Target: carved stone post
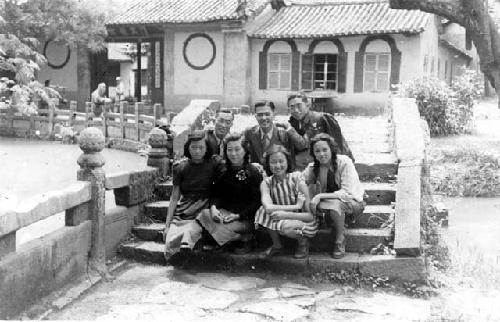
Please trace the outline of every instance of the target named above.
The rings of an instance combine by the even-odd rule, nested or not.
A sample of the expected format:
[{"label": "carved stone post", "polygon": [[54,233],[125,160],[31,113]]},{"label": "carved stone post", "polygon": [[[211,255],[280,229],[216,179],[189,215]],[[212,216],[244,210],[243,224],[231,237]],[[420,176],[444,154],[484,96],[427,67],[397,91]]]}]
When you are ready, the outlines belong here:
[{"label": "carved stone post", "polygon": [[169,173],[169,164],[170,162],[168,148],[168,137],[164,130],[157,128],[153,128],[149,135],[149,143],[151,147],[148,156],[147,165],[158,169],[158,175],[161,181],[166,180],[166,178]]},{"label": "carved stone post", "polygon": [[105,252],[104,232],[105,222],[105,174],[103,168],[105,161],[101,153],[105,145],[105,139],[100,129],[94,127],[90,127],[83,130],[79,137],[79,145],[83,153],[78,159],[77,163],[79,164],[80,168],[77,173],[77,179],[81,181],[89,181],[91,184],[91,199],[89,207],[89,216],[92,222],[90,260],[90,264],[92,268],[97,270],[101,275],[107,275]]}]

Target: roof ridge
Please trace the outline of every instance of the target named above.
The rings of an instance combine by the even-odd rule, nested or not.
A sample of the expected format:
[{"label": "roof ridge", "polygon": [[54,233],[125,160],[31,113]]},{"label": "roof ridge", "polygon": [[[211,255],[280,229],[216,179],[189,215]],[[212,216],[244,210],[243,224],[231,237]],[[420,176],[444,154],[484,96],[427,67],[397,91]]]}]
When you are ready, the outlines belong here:
[{"label": "roof ridge", "polygon": [[298,6],[328,6],[351,5],[369,4],[378,3],[389,3],[388,0],[312,0],[311,2],[307,2],[303,0],[299,0],[293,1],[293,0],[288,3],[290,4],[285,7]]}]

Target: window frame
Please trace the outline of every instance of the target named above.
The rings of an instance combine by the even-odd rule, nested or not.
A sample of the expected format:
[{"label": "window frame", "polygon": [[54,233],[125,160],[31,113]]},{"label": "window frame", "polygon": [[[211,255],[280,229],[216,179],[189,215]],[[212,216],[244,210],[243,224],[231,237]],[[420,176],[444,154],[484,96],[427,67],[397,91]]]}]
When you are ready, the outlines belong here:
[{"label": "window frame", "polygon": [[[390,91],[390,87],[391,73],[392,56],[391,52],[365,52],[363,59],[363,92],[383,92]],[[387,73],[387,80],[388,88],[381,90],[378,87],[378,77],[379,73]],[[371,71],[367,71],[367,66],[366,61],[368,55],[375,55],[376,59],[375,70]],[[388,56],[388,64],[387,62],[388,67],[387,71],[379,71],[379,56],[384,55]],[[366,80],[367,76],[367,72],[374,72],[374,89],[368,89]]]},{"label": "window frame", "polygon": [[[284,52],[269,52],[267,55],[267,90],[291,90],[292,82],[292,66],[293,62],[292,61],[293,57],[291,52],[286,53]],[[271,70],[271,55],[279,55],[279,70]],[[289,76],[289,80],[287,86],[288,87],[281,87],[281,73],[287,72]],[[278,73],[278,88],[271,87],[271,73]],[[289,63],[288,70],[282,70],[282,57],[286,54],[289,58]]]},{"label": "window frame", "polygon": [[[313,57],[312,72],[311,70],[312,76],[312,90],[329,90],[338,91],[338,81],[339,53],[312,53]],[[335,57],[335,70],[332,72],[335,76],[333,80],[328,80],[328,65],[333,63],[326,62],[326,65],[323,66],[323,71],[317,73],[316,68],[317,60],[318,56],[326,56],[327,59],[329,55],[330,56]],[[319,82],[323,82],[323,84],[334,83],[334,88],[327,88],[326,86],[317,88],[316,85]],[[319,74],[323,76],[323,81],[316,81],[316,75]],[[324,71],[326,66],[326,72]]]}]

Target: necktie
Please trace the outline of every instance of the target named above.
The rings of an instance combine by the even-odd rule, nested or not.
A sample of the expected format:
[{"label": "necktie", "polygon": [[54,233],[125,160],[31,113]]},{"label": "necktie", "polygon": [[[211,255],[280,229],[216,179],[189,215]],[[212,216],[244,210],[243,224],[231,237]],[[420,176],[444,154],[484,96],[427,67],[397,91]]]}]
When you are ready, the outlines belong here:
[{"label": "necktie", "polygon": [[269,137],[266,135],[264,135],[263,142],[263,149],[265,153],[269,147],[270,141]]},{"label": "necktie", "polygon": [[220,140],[219,149],[219,154],[222,158],[224,155],[224,145],[223,140]]}]

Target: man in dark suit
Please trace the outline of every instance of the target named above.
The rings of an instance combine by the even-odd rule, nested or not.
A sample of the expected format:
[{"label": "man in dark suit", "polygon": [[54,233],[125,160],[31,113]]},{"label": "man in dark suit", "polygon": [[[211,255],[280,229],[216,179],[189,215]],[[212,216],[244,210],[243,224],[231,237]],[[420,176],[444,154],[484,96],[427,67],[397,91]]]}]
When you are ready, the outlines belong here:
[{"label": "man in dark suit", "polygon": [[229,132],[233,124],[234,116],[230,110],[226,109],[221,109],[217,111],[214,129],[206,131],[206,139],[208,143],[212,149],[213,153],[218,155],[223,156],[223,141],[226,136]]},{"label": "man in dark suit", "polygon": [[275,110],[274,102],[268,101],[260,101],[255,104],[255,115],[258,125],[246,129],[244,135],[248,143],[248,147],[250,155],[250,161],[262,164],[264,164],[264,154],[268,148],[274,145],[281,145],[291,151],[295,148],[304,149],[304,141],[292,127],[284,128],[275,126],[274,122]]}]

